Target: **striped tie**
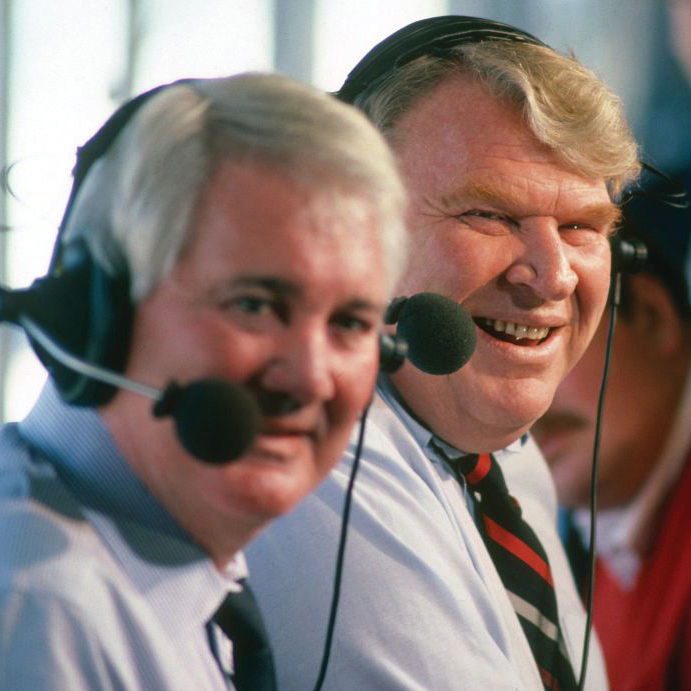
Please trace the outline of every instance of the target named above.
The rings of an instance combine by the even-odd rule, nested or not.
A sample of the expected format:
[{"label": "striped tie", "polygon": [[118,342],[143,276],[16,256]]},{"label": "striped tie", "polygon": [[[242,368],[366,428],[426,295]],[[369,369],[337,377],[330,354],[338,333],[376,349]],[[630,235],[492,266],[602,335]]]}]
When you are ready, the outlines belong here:
[{"label": "striped tie", "polygon": [[545,689],[567,691],[578,688],[572,667],[562,647],[554,586],[548,558],[536,534],[523,519],[519,504],[509,493],[500,467],[491,454],[469,455],[452,460],[434,443],[435,448],[446,457],[459,478],[463,477],[473,497],[476,523],[517,614],[536,661]]}]

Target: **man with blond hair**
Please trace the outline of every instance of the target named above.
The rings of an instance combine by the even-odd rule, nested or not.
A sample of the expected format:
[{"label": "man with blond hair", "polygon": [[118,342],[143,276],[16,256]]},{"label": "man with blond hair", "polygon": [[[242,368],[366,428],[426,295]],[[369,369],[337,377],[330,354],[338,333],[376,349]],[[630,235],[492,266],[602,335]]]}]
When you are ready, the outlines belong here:
[{"label": "man with blond hair", "polygon": [[[532,423],[548,408],[557,387],[588,345],[605,306],[610,279],[610,238],[619,215],[617,202],[624,186],[638,174],[637,149],[617,99],[591,71],[515,27],[470,17],[449,16],[418,21],[385,39],[353,70],[337,95],[359,106],[387,136],[397,156],[411,198],[408,216],[411,257],[395,292],[403,296],[424,290],[442,293],[467,308],[476,324],[477,348],[467,365],[456,373],[435,377],[409,367],[380,380],[365,439],[359,478],[354,492],[340,601],[325,689],[576,689],[586,622],[555,527],[556,499],[548,468],[528,433]],[[334,545],[352,452],[292,515],[281,519],[248,550],[261,604],[277,646],[278,677],[285,690],[310,689],[316,677],[333,583]],[[605,689],[606,679],[598,644],[591,644],[586,689]],[[282,573],[280,581],[261,574]]]}]

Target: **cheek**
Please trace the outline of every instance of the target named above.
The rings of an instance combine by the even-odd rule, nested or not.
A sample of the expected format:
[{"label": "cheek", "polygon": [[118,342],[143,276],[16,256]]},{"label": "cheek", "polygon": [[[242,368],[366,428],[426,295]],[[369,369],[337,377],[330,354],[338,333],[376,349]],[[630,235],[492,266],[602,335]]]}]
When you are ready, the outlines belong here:
[{"label": "cheek", "polygon": [[408,295],[421,291],[432,291],[451,296],[458,300],[464,299],[478,288],[492,280],[508,265],[504,257],[509,256],[509,251],[498,251],[497,247],[486,238],[479,238],[460,227],[448,228],[449,224],[440,224],[440,226],[412,232],[409,264],[399,284],[399,293]]},{"label": "cheek", "polygon": [[367,353],[357,358],[349,358],[347,362],[342,365],[336,377],[337,392],[329,406],[329,413],[332,429],[349,435],[352,425],[367,405],[372,396],[374,389],[379,366],[379,351],[378,340],[368,348]]},{"label": "cheek", "polygon": [[150,336],[142,340],[146,351],[139,360],[139,370],[145,366],[151,371],[157,371],[166,379],[176,379],[182,382],[203,377],[218,377],[237,381],[247,379],[257,371],[266,357],[267,347],[263,340],[238,331],[216,316],[203,316],[177,321],[173,334],[163,334],[159,331],[156,337]]},{"label": "cheek", "polygon": [[578,277],[577,293],[584,317],[596,325],[605,307],[610,285],[610,255],[608,242],[603,238],[603,245],[583,252],[575,259],[573,265]]}]

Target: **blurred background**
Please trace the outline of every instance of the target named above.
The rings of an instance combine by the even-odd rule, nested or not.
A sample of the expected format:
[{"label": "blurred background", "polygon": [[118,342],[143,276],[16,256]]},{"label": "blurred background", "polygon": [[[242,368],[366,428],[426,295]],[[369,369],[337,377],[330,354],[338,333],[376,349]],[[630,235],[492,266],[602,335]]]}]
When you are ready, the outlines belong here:
[{"label": "blurred background", "polygon": [[[328,90],[338,89],[350,69],[378,41],[412,20],[443,14],[468,14],[506,21],[537,35],[557,50],[570,51],[599,74],[622,99],[646,160],[668,172],[691,166],[691,87],[672,49],[670,7],[688,0],[399,0],[112,0],[0,0],[0,155],[4,177],[0,197],[0,285],[22,287],[46,271],[55,235],[68,194],[75,149],[87,140],[119,103],[146,88],[182,77],[213,77],[246,70],[279,70]],[[46,375],[18,329],[4,325],[0,331],[0,421],[19,419],[29,410]]]}]

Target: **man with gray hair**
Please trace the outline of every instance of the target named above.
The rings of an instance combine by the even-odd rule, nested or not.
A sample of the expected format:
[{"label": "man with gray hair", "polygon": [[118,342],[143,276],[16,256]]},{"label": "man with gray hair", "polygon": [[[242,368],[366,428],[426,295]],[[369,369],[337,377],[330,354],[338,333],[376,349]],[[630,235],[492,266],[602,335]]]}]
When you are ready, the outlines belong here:
[{"label": "man with gray hair", "polygon": [[249,73],[232,78],[178,82],[137,98],[118,111],[79,154],[73,191],[57,242],[50,273],[25,292],[6,293],[17,305],[13,318],[24,327],[51,376],[35,407],[23,422],[6,425],[0,433],[0,683],[1,689],[215,689],[266,690],[275,688],[270,650],[247,586],[243,548],[271,519],[288,511],[323,479],[342,453],[353,427],[372,395],[379,361],[379,327],[384,307],[405,258],[404,191],[385,140],[358,110],[285,77]]},{"label": "man with gray hair", "polygon": [[[411,199],[409,213],[410,260],[396,291],[402,296],[421,291],[438,291],[466,307],[475,322],[478,346],[468,364],[456,373],[436,378],[407,366],[392,376],[382,376],[371,412],[352,507],[340,602],[323,687],[333,689],[575,689],[578,683],[586,620],[556,530],[556,499],[549,470],[529,434],[530,425],[548,408],[557,386],[587,347],[605,306],[610,279],[610,237],[619,216],[617,202],[623,188],[638,175],[637,149],[617,99],[591,71],[515,27],[471,17],[446,16],[422,20],[396,32],[372,50],[350,74],[338,96],[361,107],[388,138],[398,158]],[[277,521],[247,551],[262,609],[276,641],[277,672],[282,688],[297,691],[314,686],[333,584],[334,546],[351,458],[350,454],[294,513]],[[600,690],[607,685],[599,646],[592,644],[585,687]]]}]

